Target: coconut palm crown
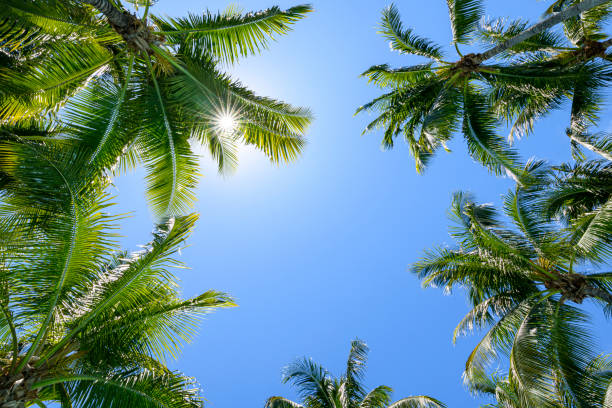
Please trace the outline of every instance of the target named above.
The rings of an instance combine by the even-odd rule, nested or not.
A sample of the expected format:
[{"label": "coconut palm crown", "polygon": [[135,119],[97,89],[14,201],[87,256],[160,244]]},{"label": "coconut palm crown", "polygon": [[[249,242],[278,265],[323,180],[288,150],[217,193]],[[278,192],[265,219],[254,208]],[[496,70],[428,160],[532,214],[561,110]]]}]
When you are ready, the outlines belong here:
[{"label": "coconut palm crown", "polygon": [[283,10],[275,7],[256,13],[242,13],[234,7],[218,14],[209,11],[180,18],[171,18],[155,15],[149,2],[135,2],[145,5],[132,14],[120,1],[98,0],[49,0],[35,1],[7,0],[0,11],[0,123],[4,127],[36,125],[46,128],[51,121],[59,130],[48,142],[68,140],[85,145],[89,150],[89,166],[104,172],[116,172],[140,162],[146,166],[147,194],[153,209],[159,217],[182,214],[191,207],[199,166],[192,145],[202,145],[217,162],[221,171],[232,168],[237,162],[237,143],[249,144],[262,151],[274,162],[291,161],[299,155],[305,143],[303,135],[311,119],[309,110],[257,95],[223,72],[222,68],[265,49],[274,38],[289,32],[294,24],[313,9],[306,4]]},{"label": "coconut palm crown", "polygon": [[[403,27],[397,7],[392,5],[383,11],[380,33],[389,40],[391,49],[400,53],[425,57],[428,61],[421,64],[394,69],[385,64],[373,66],[362,74],[383,90],[384,94],[359,108],[356,112],[373,111],[378,115],[366,128],[363,133],[384,128],[383,148],[393,148],[396,137],[401,136],[406,140],[415,159],[417,171],[421,172],[436,152],[445,145],[458,130],[463,135],[470,155],[495,174],[508,175],[522,182],[524,177],[518,154],[498,132],[498,127],[505,121],[511,128],[509,138],[531,132],[536,119],[557,108],[569,96],[572,101],[572,118],[568,133],[575,148],[580,145],[596,152],[599,141],[581,136],[588,125],[596,122],[601,93],[612,79],[607,48],[612,44],[612,40],[601,41],[601,21],[606,18],[610,5],[608,1],[600,0],[568,2],[540,22],[530,27],[526,21],[485,20],[483,0],[447,0],[454,44],[459,61],[450,61],[442,46]],[[572,42],[550,29],[556,24],[577,18],[593,26],[588,39]],[[483,43],[489,47],[485,52],[462,53],[461,47],[475,43]]]},{"label": "coconut palm crown", "polygon": [[549,171],[542,162],[529,162],[524,171],[541,183],[530,186],[518,186],[504,197],[504,212],[512,225],[506,227],[492,205],[476,203],[468,193],[455,193],[450,215],[457,222],[452,234],[458,244],[457,248],[442,247],[428,251],[412,268],[425,286],[442,287],[449,292],[458,286],[465,290],[472,308],[455,329],[454,338],[476,329],[484,329],[485,333],[466,361],[465,378],[469,381],[487,369],[491,362],[502,356],[509,358],[510,378],[517,386],[526,406],[550,406],[551,395],[557,395],[560,389],[571,394],[579,406],[597,406],[590,399],[594,395],[584,374],[593,358],[596,347],[590,333],[588,314],[579,306],[587,299],[601,306],[608,315],[612,309],[612,274],[597,267],[609,261],[612,247],[609,232],[602,234],[602,220],[610,214],[600,210],[600,217],[586,217],[583,223],[562,228],[559,223],[546,217],[546,209],[550,207],[550,195],[542,186],[551,184]]},{"label": "coconut palm crown", "polygon": [[180,298],[176,279],[168,268],[182,265],[176,258],[198,216],[190,215],[165,219],[154,231],[152,241],[136,252],[119,251],[115,232],[118,218],[107,213],[110,201],[107,191],[109,179],[92,176],[87,149],[69,149],[37,143],[5,140],[1,147],[0,164],[8,176],[8,187],[0,191],[0,408],[19,408],[56,401],[63,407],[142,407],[193,408],[203,406],[196,380],[166,367],[167,358],[178,356],[183,344],[195,336],[199,320],[211,309],[233,305],[232,300],[223,293],[211,290],[189,299]]},{"label": "coconut palm crown", "polygon": [[302,398],[302,404],[277,396],[269,398],[266,403],[266,408],[356,408],[360,407],[377,408],[437,408],[446,407],[442,402],[427,396],[413,396],[391,403],[391,397],[392,389],[383,385],[367,392],[362,383],[367,360],[368,347],[362,340],[353,340],[351,344],[351,348],[347,362],[345,373],[339,377],[333,377],[326,369],[309,359],[298,360],[286,368],[283,377],[283,382],[289,382],[296,386]]}]

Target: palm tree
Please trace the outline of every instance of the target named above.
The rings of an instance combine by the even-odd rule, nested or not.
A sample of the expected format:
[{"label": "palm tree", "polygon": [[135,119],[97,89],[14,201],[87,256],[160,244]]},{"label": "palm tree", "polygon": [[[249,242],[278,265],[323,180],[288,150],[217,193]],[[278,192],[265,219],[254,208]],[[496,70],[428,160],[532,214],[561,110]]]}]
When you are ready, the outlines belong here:
[{"label": "palm tree", "polygon": [[585,312],[568,303],[581,304],[586,298],[602,305],[608,314],[612,308],[612,273],[591,271],[593,263],[604,262],[612,246],[609,240],[597,243],[596,250],[581,244],[589,230],[560,229],[557,223],[549,221],[541,211],[543,198],[541,192],[543,183],[549,183],[548,171],[541,162],[528,163],[525,171],[542,183],[518,188],[506,195],[504,202],[505,213],[512,223],[512,228],[504,227],[492,205],[475,203],[469,194],[456,193],[450,211],[457,224],[452,234],[459,244],[457,250],[444,247],[429,251],[412,268],[426,286],[441,286],[450,292],[456,285],[465,288],[472,309],[456,327],[453,338],[478,328],[488,330],[467,359],[465,375],[468,381],[478,375],[501,353],[509,358],[511,379],[517,383],[524,398],[537,406],[548,406],[547,393],[552,395],[560,382],[582,406],[588,406],[588,386],[580,379],[593,356],[593,346],[588,326],[588,317]]},{"label": "palm tree", "polygon": [[379,386],[367,393],[361,381],[364,374],[368,348],[362,340],[355,340],[351,342],[351,347],[345,373],[340,378],[335,378],[325,369],[311,360],[306,358],[297,361],[286,368],[282,382],[291,382],[297,387],[303,400],[302,405],[279,396],[269,398],[266,403],[266,408],[367,408],[429,408],[444,407],[445,405],[433,398],[426,396],[413,396],[391,403],[391,397],[392,389],[386,386]]},{"label": "palm tree", "polygon": [[[373,66],[362,74],[387,92],[361,107],[356,112],[375,111],[380,114],[366,127],[365,132],[381,128],[385,129],[382,145],[386,148],[392,148],[396,137],[401,134],[406,140],[415,159],[417,171],[422,171],[435,152],[444,146],[456,131],[460,130],[466,141],[470,155],[496,174],[507,174],[520,181],[525,175],[521,171],[518,155],[495,130],[503,119],[512,125],[512,133],[529,133],[535,119],[558,106],[567,95],[572,95],[576,101],[576,116],[593,118],[592,112],[597,92],[611,80],[607,60],[598,60],[612,41],[607,41],[592,48],[587,42],[571,49],[560,37],[549,30],[555,24],[573,18],[583,12],[608,5],[608,1],[584,1],[574,4],[530,27],[525,22],[517,21],[504,25],[499,22],[477,26],[483,15],[483,2],[479,0],[449,0],[448,5],[454,44],[460,59],[455,62],[447,61],[441,46],[402,27],[398,9],[393,5],[383,11],[381,32],[390,42],[391,48],[401,53],[426,57],[429,61],[422,64],[395,69],[385,65]],[[458,46],[473,42],[477,38],[494,45],[484,52],[463,54]],[[589,100],[584,103],[578,101],[579,94]],[[496,59],[495,63],[484,64],[489,59]],[[583,84],[576,90],[577,83]]]},{"label": "palm tree", "polygon": [[151,242],[137,253],[117,252],[116,218],[105,211],[110,204],[106,189],[109,180],[90,177],[87,150],[69,150],[28,142],[4,142],[0,148],[11,161],[0,161],[8,176],[8,187],[0,193],[0,408],[20,408],[36,404],[43,407],[46,401],[58,402],[63,407],[201,407],[202,401],[195,380],[166,367],[166,359],[177,356],[183,344],[195,335],[198,322],[204,314],[215,308],[233,306],[232,300],[225,294],[211,290],[189,299],[179,297],[177,281],[167,267],[181,265],[175,258],[198,216],[191,215],[167,219],[156,227]]},{"label": "palm tree", "polygon": [[147,169],[148,196],[155,212],[161,217],[182,213],[190,207],[197,178],[197,160],[190,143],[202,144],[218,163],[220,171],[236,165],[236,143],[243,143],[260,149],[274,162],[291,161],[299,155],[305,143],[303,134],[311,119],[310,111],[271,99],[258,96],[220,70],[221,65],[228,65],[266,48],[270,40],[289,31],[292,25],[313,9],[306,4],[283,11],[276,7],[256,13],[243,14],[232,8],[218,14],[207,12],[178,19],[162,18],[149,12],[149,1],[140,17],[125,10],[119,2],[58,0],[26,1],[8,0],[0,12],[0,42],[2,49],[0,80],[0,122],[3,126],[28,125],[48,126],[50,120],[62,130],[50,142],[72,140],[89,148],[89,166],[102,172],[117,171],[142,161]]}]

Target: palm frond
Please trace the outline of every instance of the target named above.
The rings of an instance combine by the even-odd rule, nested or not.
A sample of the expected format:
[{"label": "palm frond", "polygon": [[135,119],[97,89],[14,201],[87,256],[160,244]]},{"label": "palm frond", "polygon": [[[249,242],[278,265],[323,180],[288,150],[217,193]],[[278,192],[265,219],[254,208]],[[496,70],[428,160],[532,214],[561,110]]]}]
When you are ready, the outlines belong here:
[{"label": "palm frond", "polygon": [[[598,115],[602,101],[602,93],[609,83],[609,73],[600,69],[593,64],[587,63],[581,69],[586,72],[577,79],[573,90],[571,112],[571,120],[568,134],[572,140],[598,152],[602,152],[602,149],[598,149],[595,145],[588,143],[588,140],[582,140],[581,135],[585,134],[589,125],[596,124],[599,118]],[[610,160],[612,155],[608,155]]]},{"label": "palm frond", "polygon": [[489,109],[483,97],[475,91],[467,91],[464,95],[464,106],[462,131],[467,143],[470,154],[474,159],[481,163],[491,171],[498,175],[508,175],[518,182],[524,181],[524,175],[518,160],[518,154],[508,146],[502,138],[495,134],[495,130],[496,120]]},{"label": "palm frond", "polygon": [[[4,199],[4,207],[0,212],[10,214],[8,219],[13,229],[22,233],[20,249],[15,252],[18,264],[24,266],[24,279],[30,288],[36,292],[35,301],[25,299],[29,293],[19,293],[25,303],[14,307],[30,319],[34,327],[40,326],[31,346],[20,364],[20,368],[25,364],[57,319],[61,318],[71,299],[86,290],[85,283],[91,277],[97,263],[109,256],[114,244],[108,229],[113,229],[114,219],[103,211],[108,205],[108,198],[104,191],[105,184],[87,179],[87,168],[84,164],[83,154],[78,151],[53,149],[33,144],[13,143],[2,143],[0,157],[13,162],[2,167],[9,170],[13,183]],[[34,243],[44,237],[44,244]]]},{"label": "palm frond", "polygon": [[585,257],[590,257],[596,259],[606,258],[612,256],[612,242],[611,238],[612,226],[612,196],[608,201],[595,211],[591,213],[587,213],[578,218],[574,223],[576,242],[576,246]]},{"label": "palm frond", "polygon": [[[220,169],[224,168],[225,163],[235,163],[232,146],[239,141],[251,145],[264,152],[275,163],[292,161],[297,158],[305,145],[303,135],[312,120],[312,115],[308,109],[296,107],[270,98],[258,96],[239,83],[222,74],[218,73],[210,61],[190,55],[183,55],[182,60],[173,62],[180,72],[169,80],[170,88],[174,94],[180,98],[185,112],[191,116],[195,137],[208,146],[212,153],[217,159]],[[224,115],[229,116],[236,125],[231,135],[219,135],[218,122]]]},{"label": "palm frond", "polygon": [[110,408],[116,406],[134,406],[152,408],[162,407],[175,408],[196,408],[202,406],[202,401],[194,379],[169,371],[159,372],[148,370],[141,370],[136,372],[100,373],[92,370],[81,374],[45,379],[33,385],[33,389],[44,389],[44,387],[59,383],[65,384],[69,395],[77,406],[87,408]]},{"label": "palm frond", "polygon": [[443,408],[447,406],[445,404],[433,398],[426,396],[412,396],[400,400],[396,402],[391,404],[388,408]]},{"label": "palm frond", "polygon": [[323,367],[309,359],[304,358],[295,362],[284,369],[283,378],[284,383],[290,382],[297,388],[300,395],[304,398],[308,397],[314,399],[324,406],[329,405],[333,406],[333,399],[328,390],[330,381],[328,372]]},{"label": "palm frond", "polygon": [[447,0],[451,25],[453,36],[453,43],[458,44],[464,44],[470,41],[474,34],[478,26],[478,23],[484,12],[484,8],[482,0]]},{"label": "palm frond", "polygon": [[178,45],[189,50],[193,53],[201,53],[213,56],[227,63],[233,63],[242,57],[258,53],[267,47],[270,40],[274,40],[276,35],[282,35],[287,34],[295,23],[303,18],[314,9],[309,5],[300,5],[288,9],[284,11],[276,7],[258,12],[243,15],[232,9],[220,14],[214,14],[209,11],[202,16],[191,14],[187,17],[175,19],[169,18],[153,17],[153,21],[159,26],[169,44]]},{"label": "palm frond", "polygon": [[520,298],[522,294],[514,293],[501,293],[490,297],[474,307],[462,319],[456,327],[453,333],[453,343],[455,343],[458,337],[464,335],[477,329],[481,329],[495,323],[497,318],[511,312],[516,305],[516,298]]},{"label": "palm frond", "polygon": [[98,41],[104,41],[104,36],[108,39],[117,36],[111,29],[100,24],[93,17],[79,2],[67,1],[62,2],[54,0],[32,1],[6,0],[0,12],[0,42],[2,48],[10,53],[20,52],[22,54],[29,54],[31,50],[42,43],[61,39],[67,41],[73,41],[95,35]]},{"label": "palm frond", "polygon": [[368,78],[368,82],[373,83],[382,88],[391,86],[395,87],[397,86],[414,84],[420,82],[429,77],[433,74],[432,65],[430,64],[424,64],[406,67],[391,69],[388,64],[372,66],[360,75]]},{"label": "palm frond", "polygon": [[0,98],[0,119],[9,123],[15,123],[22,120],[32,118],[51,112],[56,112],[69,98],[92,78],[101,74],[116,57],[105,48],[95,43],[76,43],[64,42],[48,46],[50,50],[37,60],[28,62],[18,69],[12,68],[6,68],[0,69],[0,85],[3,90],[3,94]]},{"label": "palm frond", "polygon": [[[585,148],[607,160],[612,162],[612,135],[605,133],[599,133],[591,134],[574,132],[570,129],[568,131],[568,135],[574,144],[573,148],[576,149]],[[574,158],[579,161],[584,161],[585,157],[580,150],[579,152],[573,151]]]},{"label": "palm frond", "polygon": [[367,355],[369,350],[365,342],[358,339],[356,339],[351,342],[351,348],[346,366],[345,380],[344,387],[348,397],[351,401],[359,399],[360,400],[364,397],[365,391],[361,382],[363,378],[366,364],[367,362]]},{"label": "palm frond", "polygon": [[[88,357],[97,363],[113,359],[111,353],[136,351],[155,355],[157,359],[163,360],[166,354],[176,356],[180,342],[189,340],[200,317],[212,308],[233,306],[231,299],[223,293],[210,291],[194,298],[185,300],[179,299],[166,266],[179,264],[172,257],[184,242],[198,216],[192,215],[170,220],[160,225],[154,233],[154,238],[143,251],[116,259],[113,265],[101,270],[98,277],[90,283],[90,290],[76,301],[69,332],[43,356],[43,360],[51,357],[75,337],[89,350]],[[116,344],[115,351],[109,352],[109,344]]]},{"label": "palm frond", "polygon": [[556,168],[554,188],[550,190],[546,196],[543,210],[547,216],[563,218],[566,222],[570,222],[583,214],[593,211],[605,204],[612,194],[610,186],[612,182],[612,163],[601,161],[589,161],[574,165],[562,165]]},{"label": "palm frond", "polygon": [[443,59],[442,48],[431,41],[414,34],[412,29],[403,29],[399,11],[393,4],[383,10],[382,14],[381,29],[379,33],[383,35],[389,42],[391,49],[401,53],[418,55],[437,60]]},{"label": "palm frond", "polygon": [[392,388],[383,385],[377,387],[373,389],[364,396],[362,400],[359,404],[358,408],[387,408],[391,401]]},{"label": "palm frond", "polygon": [[294,402],[282,397],[277,396],[271,397],[266,401],[265,408],[304,408],[304,406]]},{"label": "palm frond", "polygon": [[114,170],[127,147],[135,141],[137,128],[132,124],[136,121],[134,113],[138,112],[137,107],[129,104],[132,92],[128,91],[131,69],[130,65],[125,84],[119,86],[112,80],[106,77],[94,81],[70,100],[61,119],[66,123],[68,136],[85,149],[89,149],[88,165],[97,170],[104,170],[108,172]]},{"label": "palm frond", "polygon": [[147,169],[147,196],[156,214],[160,217],[164,217],[182,214],[192,207],[195,199],[193,191],[197,183],[198,165],[196,157],[192,152],[188,142],[190,135],[190,122],[186,121],[180,106],[173,102],[167,90],[161,88],[159,80],[152,75],[150,83],[146,84],[144,88],[142,106],[146,107],[145,113],[150,120],[142,124],[141,133],[143,137],[139,137],[139,148],[146,159],[145,165]]},{"label": "palm frond", "polygon": [[[602,31],[604,25],[609,19],[612,12],[612,6],[606,3],[585,11],[578,16],[567,20],[563,22],[564,30],[566,37],[576,45],[585,39],[598,40],[604,38]],[[550,14],[559,12],[578,3],[578,0],[557,0],[546,10],[546,14]]]},{"label": "palm frond", "polygon": [[[516,36],[528,28],[529,22],[519,19],[515,20],[497,19],[488,19],[482,19],[476,32],[477,38],[488,46],[494,46],[502,43]],[[503,55],[512,56],[517,54],[532,53],[538,56],[541,54],[548,55],[552,55],[564,50],[567,45],[562,35],[550,30],[545,30],[506,50]]]}]

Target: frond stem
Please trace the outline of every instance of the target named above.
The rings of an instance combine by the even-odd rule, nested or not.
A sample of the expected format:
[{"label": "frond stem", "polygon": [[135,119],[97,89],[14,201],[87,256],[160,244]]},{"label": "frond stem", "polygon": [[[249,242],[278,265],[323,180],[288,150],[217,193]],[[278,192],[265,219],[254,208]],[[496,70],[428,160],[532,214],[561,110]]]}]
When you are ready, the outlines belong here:
[{"label": "frond stem", "polygon": [[463,55],[460,50],[457,43],[455,42],[454,41],[454,46],[456,51],[461,58],[463,57]]},{"label": "frond stem", "polygon": [[124,85],[121,90],[117,103],[111,115],[111,117],[101,141],[89,161],[90,165],[100,152],[102,148],[106,142],[117,120],[121,106],[125,97],[128,85],[131,77],[133,65],[135,57],[134,55],[130,55],[129,66]]},{"label": "frond stem", "polygon": [[[165,212],[168,213],[173,202],[176,188],[177,167],[176,154],[172,130],[169,123],[166,110],[163,101],[159,85],[153,71],[150,57],[147,53],[146,63],[153,83],[155,88],[157,97],[162,114],[163,115],[164,125],[168,134],[168,140],[172,164],[172,177],[173,177],[170,197]],[[155,50],[160,48],[153,45],[152,46]]]}]

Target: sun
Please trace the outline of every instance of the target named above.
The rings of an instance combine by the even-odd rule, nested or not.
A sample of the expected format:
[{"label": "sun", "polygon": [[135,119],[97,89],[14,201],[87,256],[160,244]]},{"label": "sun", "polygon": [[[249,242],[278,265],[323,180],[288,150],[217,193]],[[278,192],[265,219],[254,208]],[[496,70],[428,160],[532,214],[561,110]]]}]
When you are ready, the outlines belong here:
[{"label": "sun", "polygon": [[233,114],[229,113],[221,113],[216,119],[216,127],[222,132],[227,134],[231,134],[235,131],[237,126],[236,119]]}]

